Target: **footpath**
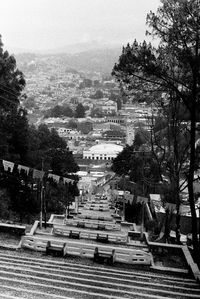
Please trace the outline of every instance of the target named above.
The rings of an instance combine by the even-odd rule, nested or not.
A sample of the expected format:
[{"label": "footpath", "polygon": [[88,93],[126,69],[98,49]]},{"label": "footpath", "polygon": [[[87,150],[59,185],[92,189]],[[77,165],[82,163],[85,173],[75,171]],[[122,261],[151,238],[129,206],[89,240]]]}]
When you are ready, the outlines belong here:
[{"label": "footpath", "polygon": [[200,298],[200,287],[188,269],[160,269],[155,266],[152,254],[149,249],[148,244],[139,240],[133,240],[132,236],[134,232],[140,236],[140,232],[134,231],[138,228],[132,223],[126,223],[121,221],[120,217],[115,214],[112,205],[106,198],[98,196],[93,200],[87,200],[79,206],[79,213],[72,212],[69,220],[63,215],[52,215],[45,228],[40,229],[39,222],[35,222],[30,232],[23,236],[16,250],[6,250],[0,249],[0,298],[16,299],[23,298],[36,299],[61,298],[89,299],[108,298],[112,299],[127,298],[158,298]]}]

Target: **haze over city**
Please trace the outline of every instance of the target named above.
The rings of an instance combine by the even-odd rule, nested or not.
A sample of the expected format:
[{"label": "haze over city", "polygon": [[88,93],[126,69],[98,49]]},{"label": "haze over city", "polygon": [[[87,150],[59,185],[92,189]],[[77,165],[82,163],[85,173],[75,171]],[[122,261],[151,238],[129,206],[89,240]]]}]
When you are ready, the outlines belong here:
[{"label": "haze over city", "polygon": [[98,47],[107,45],[111,46],[125,44],[128,42],[132,42],[135,38],[141,41],[145,38],[145,32],[147,28],[145,24],[146,15],[151,10],[155,12],[159,4],[159,0],[124,0],[52,0],[9,0],[1,2],[1,10],[0,25],[2,38],[5,48],[12,52],[37,51],[44,51],[61,49],[72,44],[82,44],[89,45],[94,44]]}]

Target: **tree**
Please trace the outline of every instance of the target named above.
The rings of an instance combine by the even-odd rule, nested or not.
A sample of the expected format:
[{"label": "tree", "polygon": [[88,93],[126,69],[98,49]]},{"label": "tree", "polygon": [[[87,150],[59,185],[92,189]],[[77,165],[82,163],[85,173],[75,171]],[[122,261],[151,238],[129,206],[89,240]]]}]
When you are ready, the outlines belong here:
[{"label": "tree", "polygon": [[91,88],[92,86],[92,80],[90,79],[84,78],[82,82],[80,83],[79,87],[80,89],[87,88]]},{"label": "tree", "polygon": [[131,181],[137,183],[138,187],[138,195],[147,195],[147,192],[150,191],[150,182],[153,186],[151,192],[154,188],[154,184],[160,180],[160,178],[158,166],[155,160],[150,152],[145,152],[142,148],[138,150],[133,143],[131,146],[127,145],[117,156],[113,161],[112,165],[112,169],[116,174],[121,175],[129,175]]},{"label": "tree", "polygon": [[117,104],[117,110],[121,110],[122,106],[122,101],[119,94],[117,94],[113,92],[112,91],[109,97],[109,100],[115,101]]},{"label": "tree", "polygon": [[72,152],[67,149],[50,149],[46,154],[46,155],[50,161],[50,168],[52,171],[54,173],[61,176],[65,176],[69,174],[70,173],[76,173],[79,169],[79,168],[73,157],[73,156]]},{"label": "tree", "polygon": [[122,102],[120,98],[118,98],[117,101],[117,110],[121,110],[122,106]]},{"label": "tree", "polygon": [[118,154],[116,158],[113,159],[112,168],[112,170],[116,173],[120,175],[128,175],[130,171],[130,160],[132,156],[132,154],[134,150],[134,146],[132,145],[133,146],[126,145],[126,146],[123,150],[123,151]]},{"label": "tree", "polygon": [[0,140],[1,145],[0,150],[1,158],[7,159],[16,162],[21,162],[26,161],[26,157],[28,149],[28,129],[29,127],[27,118],[27,114],[25,110],[21,108],[15,108],[6,112],[6,115],[3,111],[0,117],[0,128],[1,142]]},{"label": "tree", "polygon": [[78,118],[84,118],[85,116],[85,110],[84,106],[80,103],[76,106],[75,115],[75,117]]},{"label": "tree", "polygon": [[101,84],[99,80],[94,80],[93,83],[94,87],[97,88],[101,87]]},{"label": "tree", "polygon": [[102,118],[104,116],[102,111],[103,110],[99,108],[96,108],[92,109],[91,113],[91,117],[95,117]]},{"label": "tree", "polygon": [[51,109],[46,112],[44,116],[45,118],[52,117],[64,117],[62,116],[69,117],[73,117],[74,114],[71,108],[67,105],[62,105],[64,106],[58,105],[55,106]]},{"label": "tree", "polygon": [[[169,203],[172,203],[176,205],[176,238],[178,243],[180,243],[180,215],[181,193],[185,188],[186,182],[185,173],[187,170],[187,163],[189,156],[188,150],[189,146],[189,136],[187,123],[185,122],[184,117],[180,113],[180,103],[171,95],[168,99],[168,103],[165,105],[157,118],[151,118],[151,150],[155,160],[157,161],[162,182],[164,183],[163,176],[168,178],[168,184],[163,185],[164,200]],[[165,233],[169,233],[168,228]],[[166,240],[167,240],[169,236],[165,236]],[[166,212],[169,214],[172,210]]]},{"label": "tree", "polygon": [[29,124],[28,125],[27,113],[24,109],[20,108],[16,111],[15,108],[8,116],[7,114],[6,123],[6,127],[5,129],[8,133],[9,155],[11,160],[16,162],[25,163],[27,162],[28,144]]},{"label": "tree", "polygon": [[19,177],[12,176],[12,181],[8,182],[9,183],[9,191],[11,198],[11,209],[18,215],[19,215],[20,222],[22,223],[24,219],[28,220],[29,221],[30,216],[38,213],[39,211],[39,204],[37,198],[33,196],[33,193],[31,189],[31,184],[29,184],[23,180],[20,180]]},{"label": "tree", "polygon": [[74,116],[74,112],[73,111],[68,105],[64,105],[63,107],[62,105],[62,115],[66,117],[73,117]]},{"label": "tree", "polygon": [[143,92],[161,92],[169,95],[174,94],[177,100],[185,107],[188,112],[189,118],[189,128],[190,136],[189,151],[190,155],[189,160],[189,170],[186,175],[188,182],[189,199],[192,217],[192,229],[194,252],[197,258],[198,254],[197,221],[195,209],[195,202],[193,188],[195,166],[195,143],[197,114],[199,110],[200,72],[200,44],[199,40],[200,32],[200,17],[199,15],[200,5],[198,0],[162,0],[161,5],[157,10],[157,14],[150,12],[147,16],[147,24],[151,30],[148,34],[158,39],[159,43],[158,47],[154,47],[150,44],[148,44],[144,41],[141,45],[135,40],[132,46],[128,45],[123,48],[122,54],[119,59],[119,63],[114,66],[113,73],[123,86],[127,93],[134,92],[142,88]]},{"label": "tree", "polygon": [[76,121],[72,119],[71,118],[68,122],[68,127],[72,129],[77,129],[77,121]]},{"label": "tree", "polygon": [[50,117],[59,117],[63,115],[63,111],[61,106],[60,105],[56,105],[51,111],[50,113]]},{"label": "tree", "polygon": [[10,55],[9,55],[8,51],[4,51],[3,48],[3,44],[1,38],[1,34],[0,37],[0,110],[1,114],[4,112],[9,111],[11,107],[16,109],[16,108],[19,104],[20,100],[20,97],[25,86],[25,81],[24,76],[22,72],[18,70],[14,56]]},{"label": "tree", "polygon": [[49,130],[47,126],[44,124],[40,124],[37,130],[34,126],[29,128],[29,147],[28,151],[27,164],[33,167],[41,169],[42,159],[44,163],[43,167],[45,171],[51,169],[51,162],[52,156],[48,153],[52,150],[65,150],[67,147],[67,143],[60,137],[55,129]]},{"label": "tree", "polygon": [[[26,110],[20,107],[20,101],[26,96],[21,94],[25,84],[24,76],[17,68],[15,58],[9,55],[7,51],[3,51],[2,47],[3,45],[0,37],[0,150],[1,158],[9,160],[16,163],[13,172],[4,172],[3,165],[0,165],[0,183],[1,193],[3,200],[1,207],[7,208],[8,212],[0,215],[9,215],[10,210],[20,216],[21,222],[28,214],[28,218],[32,213],[37,213],[39,208],[38,201],[39,188],[37,188],[36,194],[27,175],[23,174],[16,169],[17,165],[22,163],[30,167],[41,169],[42,165],[42,160],[46,160],[44,164],[44,170],[53,169],[57,175],[67,175],[72,172],[74,173],[78,170],[78,166],[74,160],[72,154],[67,148],[67,144],[58,134],[54,128],[50,131],[46,125],[40,125],[37,130],[34,126],[29,127]],[[55,110],[57,109],[58,115],[62,113],[59,105]],[[73,195],[78,192],[73,185]],[[77,178],[75,175],[73,177]]]},{"label": "tree", "polygon": [[147,131],[141,127],[140,128],[136,130],[135,138],[134,139],[134,143],[133,143],[136,150],[139,150],[141,146],[147,143],[149,144],[150,139],[150,135],[148,131]]},{"label": "tree", "polygon": [[92,99],[100,99],[104,97],[104,95],[102,91],[101,90],[97,90],[94,94],[89,97]]},{"label": "tree", "polygon": [[35,96],[31,96],[29,97],[25,100],[23,104],[25,105],[23,106],[27,109],[35,108],[36,106],[35,100]]},{"label": "tree", "polygon": [[13,161],[22,161],[25,157],[27,150],[27,132],[28,124],[25,110],[19,108],[19,104],[21,99],[25,97],[22,94],[23,89],[25,86],[25,82],[24,77],[22,72],[17,69],[15,57],[11,55],[10,56],[8,52],[3,50],[3,44],[0,37],[0,135],[1,139],[0,144],[0,148],[1,158],[11,159],[11,157]]}]

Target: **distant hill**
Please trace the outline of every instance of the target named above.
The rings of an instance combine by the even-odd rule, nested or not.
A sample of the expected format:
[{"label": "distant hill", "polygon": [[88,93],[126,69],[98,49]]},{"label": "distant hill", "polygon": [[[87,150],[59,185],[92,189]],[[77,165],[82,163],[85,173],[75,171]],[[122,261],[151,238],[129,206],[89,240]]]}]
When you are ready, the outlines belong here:
[{"label": "distant hill", "polygon": [[82,52],[86,52],[95,50],[99,50],[116,48],[120,48],[121,42],[120,44],[112,43],[101,42],[93,40],[94,41],[83,42],[71,44],[69,44],[63,47],[58,48],[34,52],[37,54],[77,54]]},{"label": "distant hill", "polygon": [[112,69],[115,63],[117,62],[122,50],[119,45],[119,47],[108,48],[98,49],[93,49],[72,54],[67,53],[45,54],[25,53],[17,54],[16,57],[18,66],[22,68],[22,71],[26,69],[30,66],[31,68],[34,61],[42,61],[43,64],[46,57],[46,62],[52,60],[57,61],[58,64],[61,63],[65,65],[69,68],[72,68],[78,71],[99,72],[106,75],[111,74]]},{"label": "distant hill", "polygon": [[118,62],[119,57],[121,53],[121,49],[119,48],[108,48],[106,49],[90,50],[82,52],[68,56],[69,55],[64,55],[64,58],[67,63],[68,64],[72,67],[78,70],[81,70],[95,72],[95,71],[100,72],[103,74],[110,74],[115,63]]}]

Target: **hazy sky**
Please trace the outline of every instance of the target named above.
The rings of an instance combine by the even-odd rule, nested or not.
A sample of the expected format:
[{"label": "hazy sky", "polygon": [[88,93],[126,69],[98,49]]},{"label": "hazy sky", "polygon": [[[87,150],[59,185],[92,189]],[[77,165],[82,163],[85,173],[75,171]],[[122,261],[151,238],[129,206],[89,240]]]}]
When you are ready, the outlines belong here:
[{"label": "hazy sky", "polygon": [[147,27],[145,25],[146,14],[151,10],[156,11],[160,1],[158,0],[2,0],[0,7],[0,32],[5,48],[20,48],[28,50],[41,50],[59,48],[69,44],[84,42],[97,41],[111,43],[126,43],[135,39],[143,40],[145,36],[145,31]]}]

